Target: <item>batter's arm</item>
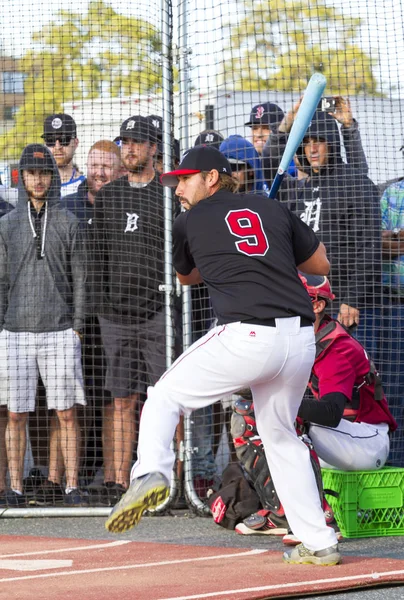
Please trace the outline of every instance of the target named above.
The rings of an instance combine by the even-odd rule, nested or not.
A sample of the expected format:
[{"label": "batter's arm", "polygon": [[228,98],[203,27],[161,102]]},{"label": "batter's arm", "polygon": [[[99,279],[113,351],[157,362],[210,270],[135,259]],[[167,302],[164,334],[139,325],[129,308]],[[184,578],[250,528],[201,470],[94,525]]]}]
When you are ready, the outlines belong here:
[{"label": "batter's arm", "polygon": [[322,275],[326,276],[330,270],[330,264],[327,257],[326,253],[326,249],[323,243],[321,241],[316,250],[311,257],[302,263],[297,266],[299,270],[305,273],[313,275]]},{"label": "batter's arm", "polygon": [[184,275],[178,272],[176,272],[178,279],[182,285],[193,285],[203,283],[203,280],[199,272],[199,270],[195,267],[188,275]]}]

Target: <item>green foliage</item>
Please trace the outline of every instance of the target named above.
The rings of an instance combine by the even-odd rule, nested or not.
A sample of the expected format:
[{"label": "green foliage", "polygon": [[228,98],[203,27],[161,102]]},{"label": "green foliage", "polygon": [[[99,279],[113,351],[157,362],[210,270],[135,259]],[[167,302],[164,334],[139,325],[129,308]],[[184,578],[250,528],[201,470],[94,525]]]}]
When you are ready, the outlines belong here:
[{"label": "green foliage", "polygon": [[325,0],[244,0],[244,13],[238,24],[230,29],[230,45],[226,50],[227,57],[223,64],[222,74],[219,79],[220,84],[238,91],[268,90],[291,91],[301,91],[305,88],[310,77],[316,71],[322,72],[328,80],[327,93],[343,95],[356,95],[362,93],[369,95],[377,95],[377,82],[372,72],[373,61],[356,43],[361,23],[360,19],[345,15],[334,7],[328,6]]},{"label": "green foliage", "polygon": [[54,20],[33,36],[33,46],[20,61],[20,70],[27,74],[24,85],[25,102],[16,115],[15,127],[0,137],[0,153],[6,159],[17,158],[27,143],[41,141],[40,136],[43,132],[43,121],[47,115],[61,111],[63,102],[67,102],[156,92],[161,84],[161,69],[159,65],[160,35],[154,26],[142,19],[123,16],[102,0],[91,0],[86,14],[65,10],[59,11]]}]

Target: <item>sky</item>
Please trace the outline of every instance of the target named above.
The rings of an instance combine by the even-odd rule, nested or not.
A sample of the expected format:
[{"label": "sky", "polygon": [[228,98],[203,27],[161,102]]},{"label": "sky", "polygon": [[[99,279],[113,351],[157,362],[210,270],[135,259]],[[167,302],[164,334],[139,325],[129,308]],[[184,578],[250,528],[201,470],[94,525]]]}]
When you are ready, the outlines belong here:
[{"label": "sky", "polygon": [[[348,16],[360,16],[363,20],[360,39],[361,46],[378,62],[375,73],[380,83],[380,90],[390,96],[390,88],[397,88],[391,95],[398,97],[404,95],[404,38],[403,34],[404,12],[404,3],[399,0],[350,0],[348,4],[335,0],[328,0],[328,4],[333,5]],[[178,7],[178,3],[186,4],[189,24],[189,45],[192,50],[190,61],[192,66],[191,77],[198,88],[204,87],[212,80],[225,38],[224,26],[230,22],[234,22],[241,13],[234,0],[174,0],[174,7]],[[53,19],[57,11],[63,8],[80,12],[85,11],[89,0],[71,0],[67,3],[60,0],[39,0],[35,3],[31,0],[2,0],[8,9],[1,11],[0,41],[4,53],[20,57],[30,46],[32,33],[39,30],[41,26]],[[160,0],[139,0],[135,3],[131,0],[111,0],[112,7],[123,14],[140,16],[158,25],[160,12]],[[178,29],[174,26],[174,37]]]}]

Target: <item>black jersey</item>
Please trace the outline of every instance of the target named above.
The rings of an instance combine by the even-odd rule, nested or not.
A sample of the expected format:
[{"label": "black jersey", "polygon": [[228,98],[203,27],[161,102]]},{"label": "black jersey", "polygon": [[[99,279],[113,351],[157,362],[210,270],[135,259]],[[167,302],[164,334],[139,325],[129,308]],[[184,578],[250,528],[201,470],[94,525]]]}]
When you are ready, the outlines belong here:
[{"label": "black jersey", "polygon": [[95,201],[95,209],[91,235],[93,239],[95,279],[102,298],[100,305],[100,311],[106,318],[116,322],[129,323],[142,322],[152,317],[163,305],[163,293],[159,291],[159,285],[164,282],[164,212],[163,189],[156,176],[146,187],[132,187],[125,176],[104,186],[97,195]]},{"label": "black jersey", "polygon": [[298,276],[296,266],[309,259],[319,246],[319,241],[311,229],[279,202],[253,195],[237,195],[221,189],[212,196],[201,201],[189,211],[181,214],[175,221],[173,231],[174,251],[173,260],[176,271],[187,276],[196,266],[208,288],[214,310],[219,324],[241,321],[265,322],[273,318],[299,316],[315,321],[311,301]]}]

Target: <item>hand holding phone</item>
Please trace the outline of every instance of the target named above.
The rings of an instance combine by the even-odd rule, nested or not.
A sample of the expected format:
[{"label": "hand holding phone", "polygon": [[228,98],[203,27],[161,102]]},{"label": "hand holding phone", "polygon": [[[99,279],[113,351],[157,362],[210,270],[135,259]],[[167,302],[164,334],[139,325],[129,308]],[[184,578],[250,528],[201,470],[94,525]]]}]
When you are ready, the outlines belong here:
[{"label": "hand holding phone", "polygon": [[320,107],[323,112],[333,113],[336,111],[337,107],[337,98],[332,96],[328,97],[322,97],[321,99],[321,103]]}]

